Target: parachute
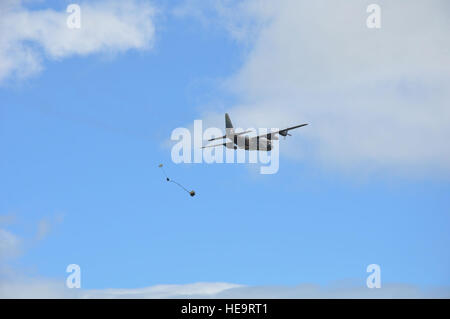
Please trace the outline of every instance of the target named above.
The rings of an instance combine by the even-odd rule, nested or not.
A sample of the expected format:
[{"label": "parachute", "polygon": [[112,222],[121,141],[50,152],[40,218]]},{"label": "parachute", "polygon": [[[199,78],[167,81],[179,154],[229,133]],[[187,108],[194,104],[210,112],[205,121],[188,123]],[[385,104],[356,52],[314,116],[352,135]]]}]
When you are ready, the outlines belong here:
[{"label": "parachute", "polygon": [[170,179],[167,175],[164,169],[163,164],[159,164],[158,167],[161,168],[162,171],[165,177],[167,182],[171,182],[177,185],[189,194],[190,194],[191,197],[194,197],[196,193],[195,192],[194,190],[189,191],[188,189],[187,189],[182,185],[174,180]]}]

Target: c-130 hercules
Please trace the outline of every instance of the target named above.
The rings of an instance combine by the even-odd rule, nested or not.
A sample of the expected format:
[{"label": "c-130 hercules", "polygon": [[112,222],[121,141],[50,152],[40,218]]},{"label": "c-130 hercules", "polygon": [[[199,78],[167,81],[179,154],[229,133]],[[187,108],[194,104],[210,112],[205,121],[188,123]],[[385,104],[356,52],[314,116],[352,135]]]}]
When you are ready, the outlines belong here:
[{"label": "c-130 hercules", "polygon": [[245,136],[243,135],[252,131],[251,130],[237,133],[235,133],[233,126],[228,113],[225,113],[225,117],[226,135],[219,137],[210,139],[207,141],[211,141],[221,139],[228,139],[232,141],[224,143],[205,146],[201,148],[224,146],[230,149],[243,149],[247,150],[268,151],[272,150],[272,145],[271,141],[279,139],[278,134],[284,137],[292,135],[288,133],[291,130],[308,125],[307,123],[302,124],[277,131],[253,137]]}]

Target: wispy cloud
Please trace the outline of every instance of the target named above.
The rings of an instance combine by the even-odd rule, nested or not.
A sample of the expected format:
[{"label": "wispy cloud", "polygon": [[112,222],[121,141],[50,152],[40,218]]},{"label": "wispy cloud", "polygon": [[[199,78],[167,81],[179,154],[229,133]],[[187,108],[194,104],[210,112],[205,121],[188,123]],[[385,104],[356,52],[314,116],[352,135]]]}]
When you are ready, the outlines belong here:
[{"label": "wispy cloud", "polygon": [[[220,298],[224,299],[233,298],[450,298],[450,287],[442,287],[425,288],[406,284],[383,284],[381,289],[370,289],[362,285],[355,285],[353,281],[344,282],[323,286],[312,284],[302,284],[290,286],[250,286],[232,283],[220,282],[202,282],[187,284],[178,284],[156,285],[142,288],[116,289],[79,289],[66,287],[66,278],[47,278],[36,275],[32,276],[16,268],[10,267],[8,263],[22,252],[21,244],[22,240],[7,229],[0,228],[0,292],[0,298],[146,298]],[[81,284],[83,287],[83,278],[81,274]]]},{"label": "wispy cloud", "polygon": [[361,286],[323,286],[308,284],[293,286],[247,286],[228,283],[198,283],[178,285],[159,285],[135,289],[107,289],[95,290],[73,289],[65,288],[63,280],[53,280],[40,278],[17,281],[4,281],[0,288],[0,298],[85,298],[108,299],[121,299],[134,298],[143,299],[176,298],[180,299],[189,298],[210,298],[231,299],[264,298],[270,299],[279,298],[320,298],[441,298],[450,298],[450,289],[446,287],[427,289],[420,288],[416,286],[403,284],[390,284],[378,289],[371,289]]},{"label": "wispy cloud", "polygon": [[22,249],[22,242],[19,237],[18,237],[11,232],[5,229],[0,228],[0,264],[12,258],[17,257],[20,253]]},{"label": "wispy cloud", "polygon": [[206,283],[198,283],[178,285],[158,285],[136,289],[114,289],[88,290],[80,291],[79,297],[84,298],[189,298],[207,298],[212,297],[225,291],[234,288],[241,287],[241,285],[228,283],[214,282],[210,283],[204,282]]},{"label": "wispy cloud", "polygon": [[39,221],[37,225],[37,230],[36,239],[38,240],[42,240],[47,237],[49,233],[53,230],[56,225],[60,224],[63,220],[63,215],[61,214],[56,214],[50,218],[44,218]]},{"label": "wispy cloud", "polygon": [[40,72],[43,68],[43,62],[45,58],[57,60],[76,55],[82,56],[97,53],[123,52],[130,49],[147,49],[152,47],[155,33],[153,20],[156,9],[147,3],[135,1],[102,1],[81,3],[81,29],[68,29],[67,20],[69,14],[64,11],[60,12],[51,9],[41,10],[30,10],[25,7],[20,0],[9,0],[0,2],[0,82],[13,76],[18,77],[26,77]]}]

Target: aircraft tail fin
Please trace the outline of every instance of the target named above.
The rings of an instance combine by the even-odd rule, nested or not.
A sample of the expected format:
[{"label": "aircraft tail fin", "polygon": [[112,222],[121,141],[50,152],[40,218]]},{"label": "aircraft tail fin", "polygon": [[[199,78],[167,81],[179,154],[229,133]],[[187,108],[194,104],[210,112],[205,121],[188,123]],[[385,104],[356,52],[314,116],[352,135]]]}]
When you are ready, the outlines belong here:
[{"label": "aircraft tail fin", "polygon": [[226,129],[232,129],[233,127],[231,120],[228,114],[229,113],[225,113],[225,125]]}]

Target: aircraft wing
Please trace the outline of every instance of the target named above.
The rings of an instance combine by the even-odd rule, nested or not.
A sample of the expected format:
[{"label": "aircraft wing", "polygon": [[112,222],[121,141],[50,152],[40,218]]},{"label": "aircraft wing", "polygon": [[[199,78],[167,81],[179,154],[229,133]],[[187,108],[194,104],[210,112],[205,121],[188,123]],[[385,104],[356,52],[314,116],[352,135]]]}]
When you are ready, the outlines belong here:
[{"label": "aircraft wing", "polygon": [[202,149],[212,147],[222,146],[226,146],[227,143],[220,143],[222,144],[217,144],[205,146],[201,147]]},{"label": "aircraft wing", "polygon": [[[246,131],[237,133],[234,133],[233,136],[236,136],[251,132],[253,131],[251,130]],[[223,139],[227,137],[227,135],[223,135],[225,136],[209,139],[208,141],[218,140],[219,139]]]},{"label": "aircraft wing", "polygon": [[288,133],[288,131],[298,128],[308,125],[308,123],[303,123],[305,124],[302,124],[295,126],[283,129],[278,131],[272,132],[265,134],[257,136],[258,137],[264,137],[268,139],[270,139],[277,134],[279,134],[282,136],[290,135]]}]

